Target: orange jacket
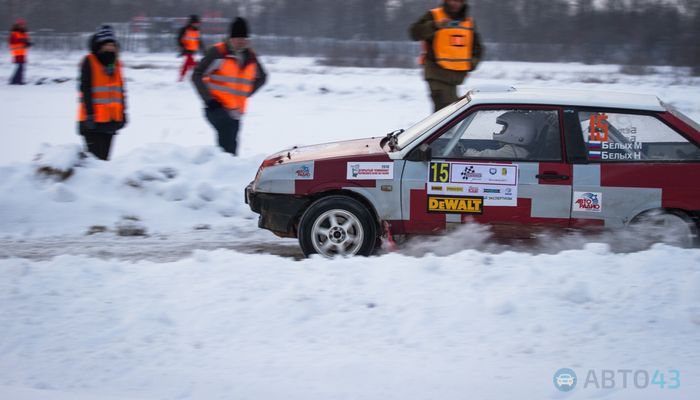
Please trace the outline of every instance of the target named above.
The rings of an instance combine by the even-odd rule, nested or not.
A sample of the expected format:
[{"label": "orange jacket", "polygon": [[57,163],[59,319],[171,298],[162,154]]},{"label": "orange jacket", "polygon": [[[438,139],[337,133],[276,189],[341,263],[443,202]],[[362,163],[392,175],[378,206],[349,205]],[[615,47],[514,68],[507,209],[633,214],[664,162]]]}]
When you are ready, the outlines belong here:
[{"label": "orange jacket", "polygon": [[[432,42],[433,50],[437,64],[446,69],[456,71],[469,71],[473,69],[474,25],[472,18],[468,18],[462,21],[450,21],[447,26],[443,27],[436,32]],[[450,20],[443,7],[439,7],[431,10],[434,20],[438,22],[445,20]]]},{"label": "orange jacket", "polygon": [[[111,75],[107,73],[104,66],[100,63],[94,54],[90,54],[86,57],[91,66],[92,98],[93,122],[97,123],[120,122],[124,122],[124,85],[121,70],[121,63],[117,62],[115,66],[115,72]],[[81,91],[80,95],[79,122],[86,121],[88,117],[85,100]]]},{"label": "orange jacket", "polygon": [[[254,86],[257,70],[257,64],[254,60],[241,68],[235,58],[228,56],[223,59],[220,66],[211,73],[203,78],[204,82],[212,96],[227,109],[236,109],[243,113],[246,111],[247,100],[254,90]],[[226,46],[223,42],[214,46],[223,54],[226,54]]]},{"label": "orange jacket", "polygon": [[186,51],[197,52],[200,47],[200,39],[201,35],[199,30],[191,28],[187,28],[185,31],[183,36],[181,40],[181,44]]},{"label": "orange jacket", "polygon": [[29,36],[27,32],[13,31],[12,30],[10,38],[10,45],[9,45],[12,56],[16,58],[21,57],[26,57],[28,47],[27,43],[29,40]]}]

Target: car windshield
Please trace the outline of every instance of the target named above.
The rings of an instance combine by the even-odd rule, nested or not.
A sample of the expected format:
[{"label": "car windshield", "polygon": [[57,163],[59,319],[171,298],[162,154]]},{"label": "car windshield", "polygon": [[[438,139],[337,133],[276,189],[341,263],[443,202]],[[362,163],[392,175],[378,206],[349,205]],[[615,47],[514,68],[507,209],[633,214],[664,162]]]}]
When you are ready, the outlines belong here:
[{"label": "car windshield", "polygon": [[410,128],[398,135],[397,140],[397,149],[400,150],[404,148],[418,138],[423,133],[432,128],[452,114],[469,102],[470,100],[469,96],[464,96],[462,99],[432,114],[426,118],[412,126]]},{"label": "car windshield", "polygon": [[681,120],[685,123],[693,128],[700,133],[700,125],[689,117],[684,114],[674,107],[669,104],[663,103],[663,104],[670,113]]}]

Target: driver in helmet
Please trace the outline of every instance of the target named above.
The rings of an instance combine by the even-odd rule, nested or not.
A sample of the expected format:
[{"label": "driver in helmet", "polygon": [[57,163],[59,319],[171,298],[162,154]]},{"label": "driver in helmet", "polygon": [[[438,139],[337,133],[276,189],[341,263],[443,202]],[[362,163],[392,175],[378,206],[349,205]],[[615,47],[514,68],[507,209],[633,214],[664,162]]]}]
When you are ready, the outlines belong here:
[{"label": "driver in helmet", "polygon": [[468,149],[464,152],[464,157],[496,158],[517,159],[527,159],[530,153],[528,147],[535,139],[538,130],[536,119],[531,113],[515,111],[510,111],[498,116],[496,122],[503,127],[499,132],[493,132],[493,140],[503,143],[501,147],[497,149],[486,149],[484,150]]}]

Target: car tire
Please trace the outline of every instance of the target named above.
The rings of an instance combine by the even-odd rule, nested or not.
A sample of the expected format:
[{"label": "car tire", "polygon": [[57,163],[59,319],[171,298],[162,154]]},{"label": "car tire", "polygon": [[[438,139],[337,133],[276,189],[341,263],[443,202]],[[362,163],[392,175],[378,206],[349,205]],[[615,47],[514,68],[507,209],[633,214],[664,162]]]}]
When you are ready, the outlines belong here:
[{"label": "car tire", "polygon": [[356,200],[345,196],[329,196],[316,201],[305,211],[300,219],[298,236],[300,245],[303,252],[307,257],[313,254],[318,254],[330,258],[337,256],[370,256],[374,250],[377,239],[377,227],[371,214],[363,204]]},{"label": "car tire", "polygon": [[644,213],[636,217],[631,224],[637,234],[643,238],[658,243],[662,243],[685,248],[697,247],[699,245],[698,228],[696,221],[682,211],[672,210],[652,210]]}]

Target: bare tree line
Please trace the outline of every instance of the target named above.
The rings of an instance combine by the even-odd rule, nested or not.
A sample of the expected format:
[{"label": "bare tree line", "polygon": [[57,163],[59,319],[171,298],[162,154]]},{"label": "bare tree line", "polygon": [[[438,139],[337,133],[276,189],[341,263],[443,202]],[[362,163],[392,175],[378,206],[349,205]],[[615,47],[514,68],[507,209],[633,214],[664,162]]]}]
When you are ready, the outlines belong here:
[{"label": "bare tree line", "polygon": [[[677,65],[700,66],[700,0],[678,0],[674,2],[663,2],[656,0],[606,0],[602,8],[595,0],[470,0],[471,11],[485,41],[492,44],[490,53],[487,46],[487,58],[542,61],[620,62],[643,65]],[[16,17],[26,18],[32,30],[48,29],[60,32],[88,32],[104,22],[130,22],[137,16],[160,17],[184,17],[193,13],[211,17],[230,18],[241,15],[250,19],[254,35],[266,36],[335,39],[341,41],[408,41],[408,25],[441,0],[148,0],[0,0],[0,23],[9,27]],[[151,26],[151,34],[172,34],[175,27],[167,24]]]}]

